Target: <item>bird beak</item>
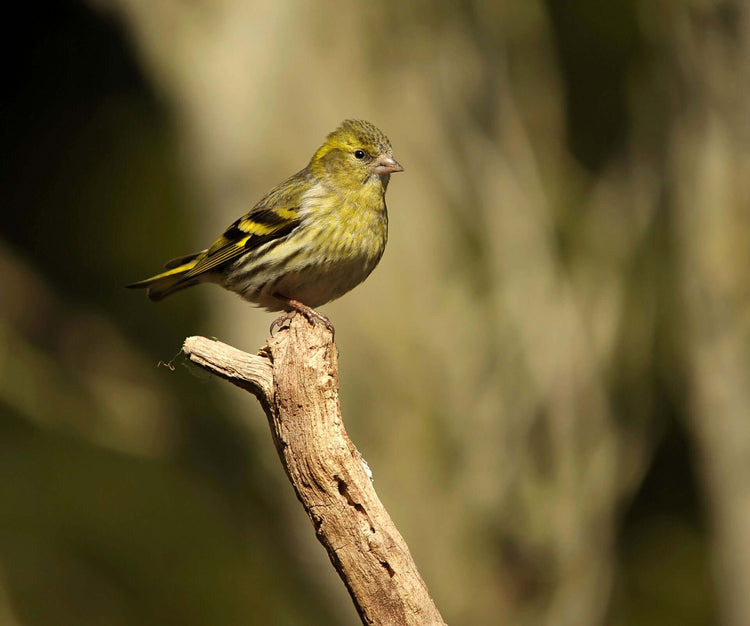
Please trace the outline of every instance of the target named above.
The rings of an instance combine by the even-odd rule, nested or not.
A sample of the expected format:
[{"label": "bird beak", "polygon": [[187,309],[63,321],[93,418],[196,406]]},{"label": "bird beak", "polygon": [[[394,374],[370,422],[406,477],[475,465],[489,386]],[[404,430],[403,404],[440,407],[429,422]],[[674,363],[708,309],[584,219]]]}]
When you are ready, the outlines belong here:
[{"label": "bird beak", "polygon": [[404,171],[404,168],[396,160],[391,157],[385,156],[380,156],[375,164],[374,172],[379,175],[384,175],[392,173]]}]

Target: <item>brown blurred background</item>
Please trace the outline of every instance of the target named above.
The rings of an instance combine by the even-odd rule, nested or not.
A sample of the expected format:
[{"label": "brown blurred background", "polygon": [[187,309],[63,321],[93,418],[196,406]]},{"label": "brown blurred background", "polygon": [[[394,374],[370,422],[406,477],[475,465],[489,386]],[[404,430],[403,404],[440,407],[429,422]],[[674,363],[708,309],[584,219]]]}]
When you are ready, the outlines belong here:
[{"label": "brown blurred background", "polygon": [[358,618],[281,471],[261,412],[252,397],[192,371],[177,354],[184,336],[205,333],[252,352],[263,344],[272,317],[211,286],[187,291],[156,306],[121,286],[155,272],[167,259],[202,248],[274,184],[304,166],[325,135],[346,117],[363,117],[385,129],[406,172],[393,178],[389,191],[391,236],[384,260],[366,284],[324,310],[337,326],[343,412],[350,434],[374,470],[376,488],[403,533],[445,619],[453,625],[750,625],[750,8],[740,0],[420,2],[99,0],[15,5],[18,17],[3,20],[3,62],[0,282],[0,625],[354,625]]}]

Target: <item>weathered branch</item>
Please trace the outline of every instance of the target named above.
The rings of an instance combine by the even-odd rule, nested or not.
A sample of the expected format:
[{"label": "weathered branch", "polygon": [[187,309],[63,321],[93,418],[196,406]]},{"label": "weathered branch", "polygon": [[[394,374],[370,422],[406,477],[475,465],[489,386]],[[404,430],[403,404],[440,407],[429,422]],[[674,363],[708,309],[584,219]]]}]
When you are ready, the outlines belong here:
[{"label": "weathered branch", "polygon": [[346,433],[341,417],[338,395],[337,353],[330,334],[321,324],[312,326],[299,314],[292,321],[289,328],[272,337],[259,355],[249,355],[227,345],[201,337],[189,337],[182,348],[190,360],[212,373],[254,394],[266,412],[276,448],[285,470],[315,529],[316,535],[326,549],[333,564],[348,590],[364,624],[425,626],[444,623],[412,559],[407,546],[377,496],[357,451]]}]

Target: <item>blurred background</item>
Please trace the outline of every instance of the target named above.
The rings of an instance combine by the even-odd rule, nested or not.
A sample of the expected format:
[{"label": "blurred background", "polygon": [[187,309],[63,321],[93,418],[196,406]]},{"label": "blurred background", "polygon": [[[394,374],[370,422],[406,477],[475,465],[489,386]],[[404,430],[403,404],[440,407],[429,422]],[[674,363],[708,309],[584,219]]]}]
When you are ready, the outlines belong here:
[{"label": "blurred background", "polygon": [[188,368],[178,352],[185,336],[204,333],[254,353],[265,341],[271,316],[212,286],[186,291],[155,306],[122,286],[156,272],[167,259],[203,248],[272,186],[304,166],[325,135],[347,117],[367,118],[386,131],[406,172],[393,177],[389,190],[390,240],[383,262],[363,286],[324,309],[336,325],[343,413],[350,435],[374,471],[376,489],[406,540],[447,623],[577,626],[750,624],[750,8],[742,0],[545,0],[482,2],[378,2],[67,0],[50,3],[15,3],[16,17],[3,20],[0,283],[0,625],[331,625],[359,623],[355,612],[281,470],[261,411],[252,396]]}]

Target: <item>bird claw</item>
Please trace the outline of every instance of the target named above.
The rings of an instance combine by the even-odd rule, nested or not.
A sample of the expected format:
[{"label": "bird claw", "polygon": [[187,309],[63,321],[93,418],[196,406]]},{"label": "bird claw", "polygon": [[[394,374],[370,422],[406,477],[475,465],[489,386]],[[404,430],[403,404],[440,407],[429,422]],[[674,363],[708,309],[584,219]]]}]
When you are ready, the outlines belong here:
[{"label": "bird claw", "polygon": [[292,319],[296,313],[296,311],[285,313],[285,314],[277,318],[271,323],[269,331],[271,336],[273,337],[275,328],[278,328],[280,331],[284,325],[291,322]]},{"label": "bird claw", "polygon": [[335,329],[328,317],[303,304],[293,300],[286,300],[287,304],[294,308],[292,311],[286,313],[273,321],[270,327],[270,332],[272,337],[275,328],[281,329],[286,323],[290,323],[294,316],[298,313],[302,314],[305,318],[312,326],[316,326],[317,322],[321,322],[331,334],[333,339],[335,333]]},{"label": "bird claw", "polygon": [[327,316],[320,313],[311,308],[306,308],[299,311],[308,321],[312,326],[315,326],[319,320],[333,336],[335,333],[335,329]]}]

